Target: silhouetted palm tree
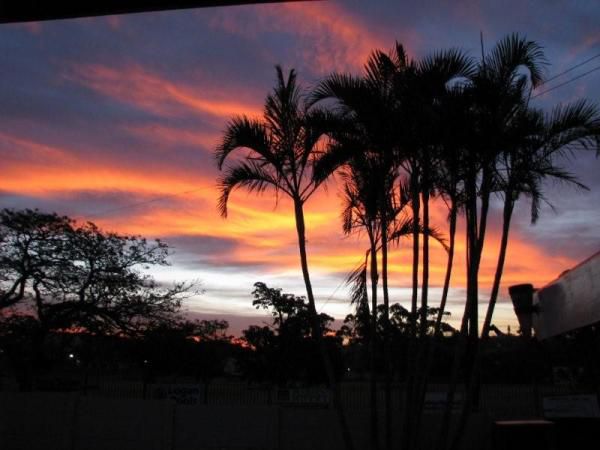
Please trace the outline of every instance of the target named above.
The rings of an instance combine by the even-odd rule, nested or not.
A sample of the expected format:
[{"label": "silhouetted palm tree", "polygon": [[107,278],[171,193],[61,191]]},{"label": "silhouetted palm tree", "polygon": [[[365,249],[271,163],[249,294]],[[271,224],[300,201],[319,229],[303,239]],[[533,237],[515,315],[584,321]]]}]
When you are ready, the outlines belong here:
[{"label": "silhouetted palm tree", "polygon": [[[313,96],[313,102],[334,98],[338,103],[338,112],[345,117],[350,117],[359,124],[367,143],[365,148],[374,153],[380,162],[381,173],[392,173],[391,183],[381,183],[380,208],[383,288],[384,296],[384,316],[389,324],[389,298],[387,284],[388,221],[393,219],[387,212],[386,202],[381,199],[389,198],[401,166],[410,178],[411,205],[413,216],[413,281],[411,305],[411,320],[413,341],[417,333],[416,325],[419,255],[419,233],[421,229],[429,230],[429,197],[433,191],[434,160],[438,142],[432,139],[436,134],[436,104],[447,89],[447,84],[456,78],[470,76],[474,65],[464,54],[455,50],[440,52],[419,62],[409,61],[403,47],[398,43],[390,53],[374,51],[366,65],[366,74],[364,78],[335,74],[320,83]],[[426,315],[429,265],[429,234],[425,234],[421,312]],[[420,225],[420,196],[423,192],[424,218],[423,228]],[[426,327],[427,317],[420,320],[422,328]],[[385,438],[389,447],[389,436]],[[386,413],[386,423],[390,422]],[[390,354],[385,360],[392,359]]]},{"label": "silhouetted palm tree", "polygon": [[507,142],[511,123],[528,99],[527,92],[541,83],[544,66],[546,62],[542,49],[536,42],[528,40],[514,33],[499,41],[490,53],[482,56],[475,74],[470,77],[470,85],[464,89],[463,94],[469,103],[468,110],[469,123],[465,124],[471,131],[462,149],[461,159],[464,207],[466,227],[467,293],[461,334],[468,334],[468,342],[462,340],[456,350],[447,402],[438,443],[439,448],[447,447],[450,416],[458,375],[458,364],[466,345],[467,365],[467,394],[452,444],[458,446],[465,425],[470,401],[469,393],[473,384],[473,378],[479,338],[478,287],[479,267],[484,246],[491,195],[498,190],[496,171],[497,160]]},{"label": "silhouetted palm tree", "polygon": [[575,152],[582,149],[600,148],[600,115],[595,107],[581,100],[573,105],[556,107],[549,115],[537,109],[526,109],[517,113],[511,128],[514,130],[508,147],[504,149],[498,161],[497,176],[504,201],[501,240],[494,280],[482,331],[482,338],[487,338],[491,329],[493,312],[497,300],[506,254],[511,220],[515,205],[521,195],[531,198],[531,223],[537,223],[541,203],[545,201],[542,185],[546,179],[574,185],[579,188],[588,189],[576,180],[575,176],[558,165],[556,161],[565,152]]},{"label": "silhouetted palm tree", "polygon": [[[472,78],[472,93],[475,123],[473,125],[475,137],[467,148],[465,187],[465,209],[467,224],[467,249],[468,253],[467,298],[469,305],[469,336],[475,341],[478,336],[478,277],[481,255],[483,250],[491,195],[497,189],[495,173],[496,162],[507,140],[511,123],[515,120],[515,115],[528,99],[527,93],[530,87],[535,88],[543,81],[542,77],[546,59],[540,45],[515,33],[500,40],[490,53],[484,56],[479,64],[477,73]],[[477,204],[478,196],[481,204],[479,211]]]},{"label": "silhouetted palm tree", "polygon": [[[429,203],[437,188],[435,184],[440,164],[441,154],[445,150],[447,134],[444,132],[447,126],[442,120],[447,114],[445,110],[445,100],[453,86],[465,84],[474,73],[474,65],[472,59],[461,51],[454,49],[439,51],[418,61],[415,75],[405,88],[405,92],[400,93],[405,100],[410,99],[407,105],[411,108],[402,116],[407,116],[412,110],[411,119],[416,123],[413,127],[418,137],[414,150],[420,158],[420,177],[418,183],[422,198],[423,216],[423,223],[424,229],[429,229]],[[421,335],[425,335],[425,328],[427,321],[429,273],[429,237],[425,233],[423,245],[423,262],[421,310]]]},{"label": "silhouetted palm tree", "polygon": [[[439,51],[416,62],[414,71],[401,73],[400,79],[408,79],[399,83],[398,102],[404,111],[400,116],[405,121],[409,121],[412,134],[404,145],[400,141],[400,147],[405,150],[398,155],[408,165],[407,171],[418,173],[413,192],[413,210],[422,209],[423,229],[428,230],[430,226],[430,200],[438,191],[437,183],[450,146],[447,140],[449,124],[444,120],[448,117],[447,104],[447,97],[452,97],[454,92],[461,89],[474,73],[474,63],[464,52],[454,49]],[[420,414],[424,400],[431,348],[427,333],[427,314],[429,310],[428,292],[429,282],[429,236],[426,232],[423,237],[423,251],[420,313],[421,312],[419,335],[422,339],[422,344],[412,350],[413,358],[411,375],[408,381],[406,410],[412,412],[405,422],[405,444],[410,448],[416,446],[419,434]],[[413,295],[413,310],[416,301]],[[419,193],[421,197],[421,204],[419,207]],[[439,316],[443,316],[442,309]]]},{"label": "silhouetted palm tree", "polygon": [[[379,449],[376,375],[377,329],[377,299],[378,277],[377,249],[381,236],[381,228],[379,198],[379,185],[385,177],[377,163],[377,159],[365,152],[355,154],[344,167],[345,170],[340,171],[340,175],[344,183],[343,192],[344,205],[342,215],[343,229],[345,234],[366,232],[369,242],[371,293],[369,344],[370,391],[371,443],[374,449]],[[367,292],[366,288],[354,294],[360,300],[360,292]],[[366,282],[366,266],[364,282]],[[362,306],[360,302],[357,306]]]},{"label": "silhouetted palm tree", "polygon": [[[341,74],[332,74],[320,83],[312,95],[312,103],[328,99],[336,100],[335,114],[351,124],[344,136],[331,136],[339,142],[330,154],[331,166],[340,166],[354,159],[350,165],[361,166],[369,171],[360,177],[364,179],[370,178],[368,193],[369,199],[362,198],[372,204],[373,211],[369,212],[374,225],[373,230],[377,232],[373,237],[380,243],[382,258],[381,270],[382,274],[383,300],[385,329],[389,330],[388,247],[390,221],[393,221],[393,211],[390,203],[397,175],[397,168],[394,164],[393,149],[395,128],[392,114],[393,100],[391,88],[393,72],[384,67],[379,67],[379,52],[375,51],[368,60],[365,69],[366,73],[364,77],[357,77]],[[390,372],[391,348],[389,344],[389,331],[384,334],[384,349],[386,365],[385,396],[385,434],[386,448],[391,447],[391,383]],[[372,301],[376,303],[377,293],[377,283],[372,280],[378,280],[376,243],[371,242],[374,249],[371,253]],[[373,392],[371,424],[372,446],[378,448],[377,419],[374,403],[375,396]],[[375,306],[371,310],[373,327],[376,322],[377,310]],[[371,358],[375,358],[372,351]]]},{"label": "silhouetted palm tree", "polygon": [[462,197],[462,182],[463,178],[461,161],[462,153],[470,131],[466,125],[469,121],[469,110],[470,106],[469,99],[464,94],[464,86],[456,86],[448,90],[440,106],[440,141],[443,143],[438,153],[438,165],[434,183],[440,197],[448,207],[449,237],[449,246],[446,270],[438,314],[435,327],[434,335],[438,336],[446,307],[454,261],[456,232],[458,215],[461,207]]},{"label": "silhouetted palm tree", "polygon": [[[371,437],[374,447],[378,446],[378,423],[376,393],[376,362],[378,337],[383,337],[386,372],[391,368],[392,355],[385,346],[390,337],[390,328],[389,316],[384,315],[390,311],[385,304],[380,308],[377,304],[377,294],[378,274],[377,253],[384,248],[381,238],[385,224],[387,234],[390,242],[398,245],[401,239],[412,236],[415,226],[405,210],[410,201],[407,187],[403,186],[390,192],[384,205],[379,204],[380,183],[390,184],[395,175],[388,172],[387,176],[391,181],[386,181],[386,172],[377,165],[379,158],[371,159],[363,153],[351,159],[341,173],[341,178],[345,181],[344,190],[343,228],[346,234],[366,231],[370,245],[365,262],[352,272],[347,279],[351,285],[352,303],[356,305],[358,317],[364,307],[368,307],[367,268],[370,255],[371,295],[370,322],[368,340],[370,351],[370,361]],[[419,224],[417,228],[420,234],[432,236],[436,240],[447,250],[445,239],[439,231],[431,228],[426,231]],[[390,422],[391,420],[391,400],[386,389],[385,406],[386,414],[390,406]],[[378,332],[378,325],[382,322],[382,331]],[[386,221],[382,220],[382,214],[386,214]],[[409,320],[415,319],[408,313]],[[377,320],[380,315],[383,320]]]},{"label": "silhouetted palm tree", "polygon": [[223,170],[226,159],[236,150],[247,149],[246,157],[225,168],[225,173],[219,180],[220,197],[218,204],[222,215],[226,217],[229,197],[234,189],[242,187],[251,192],[261,193],[270,188],[275,192],[276,197],[283,194],[289,197],[293,203],[301,266],[312,322],[312,336],[317,341],[326,371],[346,448],[351,449],[353,445],[340,400],[338,387],[335,380],[332,362],[324,346],[309,273],[306,246],[306,230],[303,206],[324,180],[313,177],[312,171],[320,155],[318,148],[328,114],[318,111],[309,114],[297,83],[295,71],[291,70],[286,78],[281,68],[277,66],[277,83],[272,93],[267,96],[262,120],[239,116],[230,120],[215,154],[219,169]]},{"label": "silhouetted palm tree", "polygon": [[[593,110],[579,105],[556,112],[553,119],[544,119],[542,113],[530,110],[528,104],[530,88],[542,83],[542,71],[545,61],[541,46],[514,34],[500,41],[490,54],[483,57],[472,85],[475,136],[476,140],[466,147],[465,206],[467,225],[467,307],[469,342],[467,370],[467,394],[452,444],[453,449],[459,446],[477,381],[478,341],[478,272],[483,249],[491,193],[500,191],[504,192],[503,236],[496,275],[483,333],[488,334],[502,272],[512,211],[519,192],[533,197],[534,213],[541,198],[540,181],[545,177],[554,177],[567,181],[575,181],[568,173],[553,164],[552,155],[574,142],[588,142],[591,130],[597,131],[597,119]],[[478,211],[477,200],[478,195],[482,206]],[[523,74],[521,68],[526,68],[527,73]]]}]

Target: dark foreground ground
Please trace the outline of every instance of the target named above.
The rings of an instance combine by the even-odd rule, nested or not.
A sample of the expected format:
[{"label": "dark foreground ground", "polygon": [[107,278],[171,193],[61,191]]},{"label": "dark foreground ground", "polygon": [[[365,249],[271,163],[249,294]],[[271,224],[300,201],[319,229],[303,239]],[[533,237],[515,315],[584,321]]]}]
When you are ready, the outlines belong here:
[{"label": "dark foreground ground", "polygon": [[[202,386],[190,384],[149,385],[122,382],[92,387],[86,392],[4,392],[0,392],[0,448],[4,450],[21,449],[60,449],[79,450],[106,449],[181,450],[212,449],[217,450],[300,449],[333,450],[342,447],[333,410],[328,407],[326,391],[321,389],[276,389],[231,383],[215,384],[206,389]],[[463,447],[468,449],[517,448],[571,449],[588,442],[600,442],[600,427],[595,419],[554,421],[554,425],[538,421],[544,418],[545,399],[575,393],[570,386],[487,385],[482,387],[479,410],[471,415],[463,441]],[[344,385],[343,395],[356,449],[368,448],[369,413],[367,386],[360,384]],[[432,448],[441,418],[440,396],[445,386],[440,385],[428,394],[420,442],[422,448]],[[401,387],[397,386],[394,411],[395,423],[401,424]],[[397,426],[394,436],[395,448],[400,445]],[[514,424],[516,420],[529,421],[524,425]],[[575,433],[566,439],[565,433]]]}]

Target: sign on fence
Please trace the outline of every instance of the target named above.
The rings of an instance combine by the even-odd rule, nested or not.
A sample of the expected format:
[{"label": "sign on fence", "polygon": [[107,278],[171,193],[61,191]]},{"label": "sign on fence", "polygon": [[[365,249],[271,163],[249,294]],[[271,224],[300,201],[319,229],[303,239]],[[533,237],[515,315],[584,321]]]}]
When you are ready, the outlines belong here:
[{"label": "sign on fence", "polygon": [[596,394],[584,394],[582,395],[572,395],[543,397],[543,404],[544,416],[548,418],[600,418],[600,410]]},{"label": "sign on fence", "polygon": [[293,388],[289,389],[282,389],[278,391],[278,403],[286,403],[298,405],[315,405],[324,406],[330,404],[330,393],[328,389],[318,388]]},{"label": "sign on fence", "polygon": [[[424,410],[428,412],[441,412],[445,410],[447,403],[447,392],[426,392],[425,399]],[[452,407],[453,410],[457,410],[462,403],[462,392],[456,392],[454,395]]]},{"label": "sign on fence", "polygon": [[164,384],[160,385],[154,385],[152,389],[152,399],[170,399],[181,405],[196,405],[200,403],[201,393],[201,389],[200,385],[192,384]]}]

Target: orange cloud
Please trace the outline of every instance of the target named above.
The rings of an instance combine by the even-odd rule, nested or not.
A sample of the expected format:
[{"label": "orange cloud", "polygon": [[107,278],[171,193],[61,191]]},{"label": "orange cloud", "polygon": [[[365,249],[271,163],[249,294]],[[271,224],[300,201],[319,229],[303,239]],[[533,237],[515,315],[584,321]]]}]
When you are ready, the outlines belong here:
[{"label": "orange cloud", "polygon": [[[244,101],[239,98],[235,100],[229,91],[221,86],[218,90],[205,85],[201,88],[186,86],[180,83],[176,84],[156,74],[151,73],[138,66],[132,66],[118,69],[96,64],[73,66],[69,72],[65,74],[65,78],[71,81],[79,83],[102,94],[119,101],[131,104],[138,108],[163,117],[179,117],[192,113],[211,116],[221,121],[237,114],[259,115],[263,109],[258,105],[250,101]],[[222,92],[228,92],[226,97]]]},{"label": "orange cloud", "polygon": [[[0,134],[0,150],[17,149],[15,157],[4,162],[0,190],[43,197],[69,194],[74,195],[81,191],[104,192],[122,191],[126,195],[130,194],[158,200],[138,207],[134,204],[123,213],[91,218],[105,229],[151,237],[165,237],[183,235],[222,238],[236,243],[222,259],[241,264],[260,264],[261,270],[271,273],[300,273],[293,208],[288,198],[280,198],[277,208],[271,191],[262,196],[249,195],[243,190],[236,190],[231,197],[228,219],[220,218],[215,204],[218,194],[214,173],[204,174],[191,170],[176,169],[148,172],[142,167],[120,167],[110,160],[95,162],[76,157],[76,151],[44,145],[22,138]],[[363,260],[368,244],[364,237],[342,236],[339,216],[340,204],[336,186],[333,182],[328,193],[319,190],[306,206],[307,235],[310,267],[315,275],[332,275],[341,279]],[[507,287],[512,284],[530,282],[538,286],[545,284],[565,269],[574,265],[575,261],[562,257],[549,258],[542,249],[527,241],[513,229],[500,296],[506,298]],[[389,257],[390,285],[394,288],[410,288],[412,263],[410,238],[401,242],[400,247],[391,249]],[[481,267],[481,301],[485,301],[493,279],[500,237],[491,227]],[[437,243],[431,242],[431,287],[442,286],[446,268],[446,253]],[[452,288],[464,288],[466,283],[462,223],[457,234],[456,253],[452,282]],[[445,206],[440,202],[432,204],[432,223],[443,232],[447,231]],[[176,142],[176,130],[157,128],[153,130],[160,139]],[[499,323],[513,323],[511,308],[502,307],[499,311]],[[192,143],[202,142],[206,136],[191,133],[182,135]],[[431,301],[434,306],[438,300],[432,292]],[[402,301],[406,298],[393,298]]]},{"label": "orange cloud", "polygon": [[[202,180],[195,176],[194,171],[173,173],[173,168],[155,173],[149,173],[142,167],[136,168],[121,166],[110,160],[110,156],[100,151],[93,152],[97,159],[93,160],[83,155],[78,156],[77,148],[60,148],[43,144],[24,138],[0,134],[0,150],[5,156],[3,163],[3,175],[0,179],[0,190],[31,195],[51,195],[58,192],[118,190],[162,195],[200,187]],[[210,184],[215,185],[211,178]]]},{"label": "orange cloud", "polygon": [[337,70],[352,70],[361,69],[372,50],[376,48],[386,48],[392,44],[384,34],[373,31],[373,27],[368,26],[350,14],[338,5],[324,2],[320,2],[309,5],[287,4],[279,11],[275,9],[271,10],[273,18],[278,21],[283,29],[293,30],[304,38],[313,41],[311,45],[306,45],[303,51],[305,60],[316,64],[319,73]]}]

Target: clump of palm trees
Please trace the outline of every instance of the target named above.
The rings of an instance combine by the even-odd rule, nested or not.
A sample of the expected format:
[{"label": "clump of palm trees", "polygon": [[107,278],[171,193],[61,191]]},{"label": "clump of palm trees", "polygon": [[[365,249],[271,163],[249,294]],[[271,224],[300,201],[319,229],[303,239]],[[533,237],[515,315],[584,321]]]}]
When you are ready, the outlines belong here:
[{"label": "clump of palm trees", "polygon": [[[398,42],[390,52],[375,50],[367,61],[363,75],[332,73],[307,94],[299,89],[293,69],[287,75],[277,66],[277,84],[266,100],[263,118],[234,117],[228,124],[216,154],[219,169],[225,170],[219,181],[221,213],[226,216],[229,197],[237,187],[261,194],[268,189],[293,200],[300,260],[312,321],[312,335],[319,345],[346,448],[354,448],[328,354],[323,343],[308,265],[304,208],[311,195],[334,174],[338,174],[343,194],[342,229],[344,233],[364,232],[369,243],[364,264],[353,273],[353,297],[358,309],[371,315],[371,448],[392,448],[392,430],[395,426],[391,405],[392,359],[407,358],[405,413],[401,423],[404,448],[418,448],[421,417],[429,372],[447,303],[455,257],[455,245],[460,216],[464,217],[466,244],[466,293],[455,362],[466,361],[464,382],[467,387],[464,405],[452,439],[449,426],[458,369],[450,383],[446,412],[439,433],[438,448],[458,447],[470,408],[470,395],[476,387],[479,340],[489,336],[505,263],[512,215],[517,201],[524,197],[530,198],[532,223],[538,219],[541,204],[546,201],[543,184],[550,179],[586,189],[564,165],[581,150],[600,148],[600,115],[596,107],[587,101],[558,106],[549,113],[531,105],[531,91],[543,83],[546,61],[540,45],[514,33],[498,42],[492,50],[477,60],[457,49],[441,50],[421,59],[411,59]],[[393,355],[389,337],[389,249],[405,237],[412,238],[412,294],[410,300],[410,343],[407,355]],[[496,272],[481,329],[479,273],[491,205],[495,196],[502,201],[502,234]],[[431,237],[441,243],[447,251],[447,265],[434,333],[428,333],[430,245]],[[375,343],[381,341],[387,366],[384,384],[384,437],[380,441],[376,398]],[[439,199],[448,206],[447,239],[430,222],[431,199]],[[376,341],[379,281],[381,276],[384,339]],[[245,157],[225,166],[231,152],[245,150]]]}]

